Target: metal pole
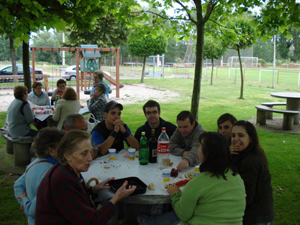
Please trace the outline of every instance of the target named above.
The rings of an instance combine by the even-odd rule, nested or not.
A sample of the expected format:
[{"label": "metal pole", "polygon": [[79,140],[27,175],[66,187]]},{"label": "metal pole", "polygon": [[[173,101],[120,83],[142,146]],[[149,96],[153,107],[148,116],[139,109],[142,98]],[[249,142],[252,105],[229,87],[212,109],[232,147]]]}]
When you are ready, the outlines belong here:
[{"label": "metal pole", "polygon": [[274,55],[273,60],[273,68],[272,83],[272,88],[274,88],[274,72],[276,64],[276,35],[274,35],[274,53],[273,57]]}]

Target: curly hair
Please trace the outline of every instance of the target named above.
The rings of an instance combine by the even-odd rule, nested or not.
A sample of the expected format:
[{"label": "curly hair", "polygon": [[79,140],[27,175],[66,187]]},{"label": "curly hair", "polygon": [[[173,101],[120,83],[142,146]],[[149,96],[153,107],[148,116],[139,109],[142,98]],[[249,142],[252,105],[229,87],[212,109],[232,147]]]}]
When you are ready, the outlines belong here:
[{"label": "curly hair", "polygon": [[43,86],[41,82],[34,82],[32,86],[32,88],[37,88],[39,86]]},{"label": "curly hair", "polygon": [[39,158],[43,158],[50,157],[49,153],[49,149],[57,149],[58,145],[65,134],[65,132],[54,127],[47,127],[40,130],[34,140],[33,147],[38,157]]},{"label": "curly hair", "polygon": [[13,90],[14,90],[14,97],[17,99],[23,99],[23,95],[27,93],[28,91],[27,87],[25,86],[15,86]]}]

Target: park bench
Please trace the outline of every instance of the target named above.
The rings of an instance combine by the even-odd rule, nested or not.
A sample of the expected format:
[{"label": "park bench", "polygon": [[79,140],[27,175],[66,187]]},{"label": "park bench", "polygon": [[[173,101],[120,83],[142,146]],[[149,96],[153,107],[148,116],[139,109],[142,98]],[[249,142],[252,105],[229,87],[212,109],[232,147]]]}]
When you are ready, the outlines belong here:
[{"label": "park bench", "polygon": [[291,110],[285,110],[275,109],[267,106],[261,105],[257,105],[255,106],[257,109],[257,114],[256,123],[260,125],[265,125],[266,123],[267,116],[266,113],[269,112],[281,113],[284,114],[283,119],[283,130],[291,130],[293,129],[294,117],[297,114],[299,114],[299,111]]},{"label": "park bench", "polygon": [[29,136],[16,137],[12,137],[10,136],[6,133],[1,133],[1,135],[6,141],[6,148],[7,154],[14,154],[14,162],[15,166],[26,166],[30,163],[31,159],[31,151],[30,151],[32,143],[34,138]]},{"label": "park bench", "polygon": [[[261,103],[261,105],[267,106],[271,108],[273,108],[273,106],[286,106],[286,102],[263,102],[265,103]],[[268,111],[266,115],[267,117],[267,119],[273,119],[273,113],[272,111]]]}]

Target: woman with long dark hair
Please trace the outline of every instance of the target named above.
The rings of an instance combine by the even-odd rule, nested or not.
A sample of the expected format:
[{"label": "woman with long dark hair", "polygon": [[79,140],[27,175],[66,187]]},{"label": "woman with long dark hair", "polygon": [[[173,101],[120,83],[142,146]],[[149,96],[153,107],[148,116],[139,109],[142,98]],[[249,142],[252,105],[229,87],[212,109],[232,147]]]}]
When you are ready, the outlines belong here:
[{"label": "woman with long dark hair", "polygon": [[238,121],[233,126],[232,130],[231,149],[236,153],[233,157],[236,163],[239,173],[244,181],[247,195],[246,200],[246,208],[243,220],[243,225],[268,225],[275,217],[273,205],[273,201],[271,181],[271,177],[268,166],[268,162],[265,153],[261,147],[255,127],[249,121]]}]

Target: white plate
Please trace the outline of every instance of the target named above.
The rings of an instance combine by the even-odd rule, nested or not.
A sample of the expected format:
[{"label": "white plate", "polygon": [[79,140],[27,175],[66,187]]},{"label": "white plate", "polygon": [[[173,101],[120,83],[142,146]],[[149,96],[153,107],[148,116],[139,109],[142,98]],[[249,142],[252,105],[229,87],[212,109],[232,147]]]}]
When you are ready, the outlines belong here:
[{"label": "white plate", "polygon": [[[194,172],[188,172],[184,174],[183,177],[185,179],[189,179],[194,177]],[[189,177],[189,175],[190,175],[190,176]]]},{"label": "white plate", "polygon": [[[171,186],[173,183],[165,183],[167,184],[162,184],[161,188],[166,191],[167,191],[167,190],[170,184]],[[182,191],[183,190],[185,186],[181,187],[178,188]],[[175,183],[177,182],[173,182]],[[167,185],[168,185],[168,186],[167,187]]]}]

